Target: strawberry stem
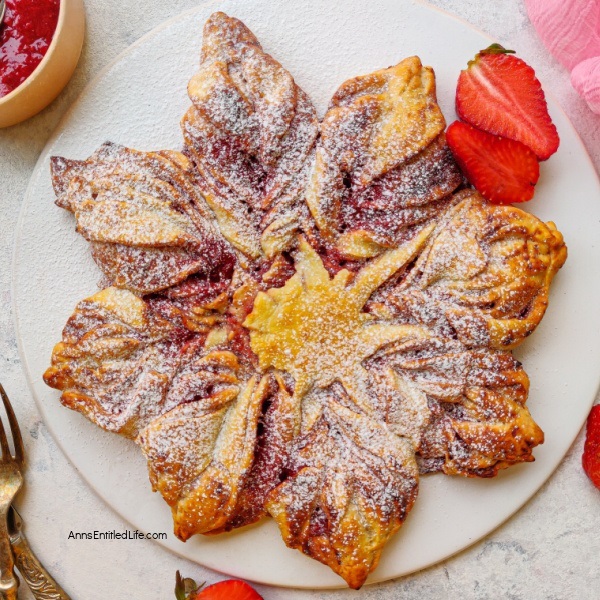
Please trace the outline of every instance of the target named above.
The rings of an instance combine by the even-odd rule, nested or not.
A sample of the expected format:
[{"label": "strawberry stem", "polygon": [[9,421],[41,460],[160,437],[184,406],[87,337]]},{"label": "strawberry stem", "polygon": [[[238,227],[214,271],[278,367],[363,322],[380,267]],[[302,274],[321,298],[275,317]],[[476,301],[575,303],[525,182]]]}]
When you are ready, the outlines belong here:
[{"label": "strawberry stem", "polygon": [[515,50],[506,49],[501,45],[497,43],[493,43],[489,47],[485,49],[480,51],[480,54],[515,54]]},{"label": "strawberry stem", "polygon": [[468,61],[467,66],[468,69],[477,65],[477,63],[480,57],[487,54],[515,54],[515,50],[506,49],[498,43],[494,43],[487,48],[480,51],[472,60]]},{"label": "strawberry stem", "polygon": [[204,583],[197,585],[193,579],[189,578],[183,578],[178,570],[176,572],[176,576],[175,595],[177,600],[189,600],[195,592],[204,586]]},{"label": "strawberry stem", "polygon": [[176,577],[175,592],[176,600],[185,600],[186,597],[184,581],[179,571],[177,569],[176,573]]}]

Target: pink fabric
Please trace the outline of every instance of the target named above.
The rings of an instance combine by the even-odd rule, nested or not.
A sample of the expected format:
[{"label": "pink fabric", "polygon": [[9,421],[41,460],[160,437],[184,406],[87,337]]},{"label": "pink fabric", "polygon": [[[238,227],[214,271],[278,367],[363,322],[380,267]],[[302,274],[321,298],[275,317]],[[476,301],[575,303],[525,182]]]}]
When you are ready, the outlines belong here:
[{"label": "pink fabric", "polygon": [[572,83],[580,95],[586,100],[593,111],[600,114],[600,101],[599,97],[600,83],[600,0],[525,0],[529,16],[544,44],[557,59],[572,72]]},{"label": "pink fabric", "polygon": [[576,65],[571,74],[571,83],[576,90],[587,102],[593,112],[600,114],[600,56],[596,56],[588,59]]}]

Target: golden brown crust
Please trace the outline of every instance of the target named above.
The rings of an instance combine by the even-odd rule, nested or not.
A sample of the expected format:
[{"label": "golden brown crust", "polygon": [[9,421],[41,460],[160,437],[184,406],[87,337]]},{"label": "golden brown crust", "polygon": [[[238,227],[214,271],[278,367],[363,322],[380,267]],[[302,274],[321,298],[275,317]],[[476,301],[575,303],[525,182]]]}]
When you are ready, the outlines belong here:
[{"label": "golden brown crust", "polygon": [[176,323],[165,319],[147,302],[128,291],[110,287],[79,303],[64,329],[62,341],[55,346],[52,356],[52,364],[44,374],[44,380],[50,386],[62,391],[61,401],[64,405],[79,411],[100,427],[134,439],[140,430],[158,416],[178,405],[198,397],[228,396],[237,391],[236,381],[210,361],[211,354],[206,348],[205,336],[194,334]]},{"label": "golden brown crust", "polygon": [[203,198],[196,188],[190,171],[191,165],[183,155],[173,152],[146,153],[113,144],[106,143],[86,161],[69,161],[56,156],[52,160],[52,174],[58,205],[72,212],[77,220],[77,231],[90,241],[94,258],[110,284],[129,289],[137,293],[155,292],[177,284],[196,273],[208,273],[223,262],[229,262],[231,254],[212,222],[212,216]]},{"label": "golden brown crust", "polygon": [[533,460],[532,449],[544,440],[542,431],[533,420],[525,405],[529,388],[529,381],[521,366],[511,354],[485,349],[467,350],[460,344],[454,344],[438,338],[433,338],[427,342],[406,347],[385,361],[387,366],[416,393],[422,394],[428,405],[428,416],[421,431],[417,449],[422,469],[426,471],[440,470],[448,474],[489,477],[510,465]]},{"label": "golden brown crust", "polygon": [[182,120],[182,128],[187,149],[199,170],[198,184],[215,214],[223,235],[239,250],[252,259],[263,257],[271,258],[294,245],[299,230],[302,210],[302,194],[318,130],[315,110],[307,95],[297,86],[289,73],[269,55],[264,53],[258,41],[243,23],[222,13],[214,13],[205,24],[200,69],[189,83],[188,90],[192,105]]},{"label": "golden brown crust", "polygon": [[456,203],[440,220],[430,242],[405,278],[378,298],[385,307],[393,307],[396,314],[405,320],[442,327],[444,335],[458,338],[467,346],[487,346],[500,349],[514,348],[533,332],[541,320],[547,307],[549,288],[553,278],[566,260],[567,252],[562,236],[552,223],[544,223],[532,215],[512,206],[495,206],[488,203],[477,192],[465,190],[455,196]]},{"label": "golden brown crust", "polygon": [[[218,532],[224,528],[235,509],[244,478],[252,466],[258,421],[261,407],[269,385],[268,377],[259,378],[255,376],[239,388],[239,392],[233,397],[212,398],[180,405],[149,424],[140,434],[138,442],[147,458],[153,488],[161,493],[172,509],[176,535],[184,541],[196,533]],[[235,361],[235,355],[220,359],[230,363]]]},{"label": "golden brown crust", "polygon": [[306,200],[321,236],[347,258],[368,258],[376,255],[386,248],[395,246],[411,233],[410,228],[430,221],[440,213],[448,202],[447,196],[461,183],[461,176],[446,145],[444,133],[445,121],[437,103],[433,70],[423,66],[417,57],[410,57],[393,67],[347,81],[338,89],[322,122],[315,162],[307,190]]},{"label": "golden brown crust", "polygon": [[346,580],[349,586],[356,589],[361,587],[369,573],[376,568],[382,550],[386,542],[400,527],[416,498],[418,483],[418,471],[410,442],[393,434],[384,426],[333,401],[306,435],[298,439],[287,469],[288,473],[284,481],[269,494],[266,505],[268,511],[278,524],[284,540],[289,547],[295,548],[327,565]]}]

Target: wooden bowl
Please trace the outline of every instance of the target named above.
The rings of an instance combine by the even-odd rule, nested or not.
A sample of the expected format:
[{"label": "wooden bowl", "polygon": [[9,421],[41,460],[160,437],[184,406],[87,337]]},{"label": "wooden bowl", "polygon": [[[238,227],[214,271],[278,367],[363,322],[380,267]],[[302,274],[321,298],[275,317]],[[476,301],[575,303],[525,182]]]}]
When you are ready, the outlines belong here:
[{"label": "wooden bowl", "polygon": [[47,52],[37,67],[26,80],[10,93],[0,98],[0,128],[7,127],[23,121],[38,113],[55,99],[71,78],[79,59],[83,43],[85,26],[85,16],[83,0],[61,0],[57,26]]}]

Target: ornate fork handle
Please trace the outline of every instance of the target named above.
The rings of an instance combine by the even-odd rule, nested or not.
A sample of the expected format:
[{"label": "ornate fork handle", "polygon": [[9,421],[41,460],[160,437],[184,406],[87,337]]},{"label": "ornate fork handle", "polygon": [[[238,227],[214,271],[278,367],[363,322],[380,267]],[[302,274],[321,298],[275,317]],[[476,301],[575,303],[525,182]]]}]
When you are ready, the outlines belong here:
[{"label": "ornate fork handle", "polygon": [[23,533],[21,531],[18,538],[12,542],[12,547],[16,565],[23,578],[30,588],[36,600],[71,600],[61,587],[51,576],[42,565],[32,551]]},{"label": "ornate fork handle", "polygon": [[0,600],[17,600],[19,581],[13,571],[14,563],[14,556],[11,547],[8,534],[5,514],[0,510]]}]

